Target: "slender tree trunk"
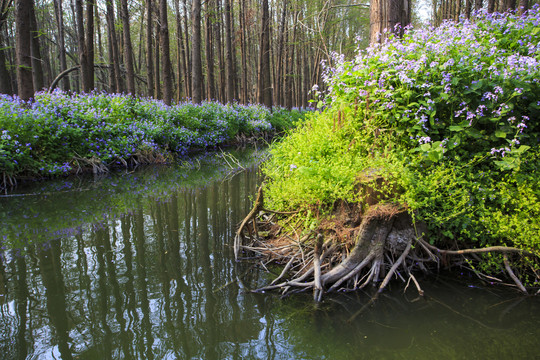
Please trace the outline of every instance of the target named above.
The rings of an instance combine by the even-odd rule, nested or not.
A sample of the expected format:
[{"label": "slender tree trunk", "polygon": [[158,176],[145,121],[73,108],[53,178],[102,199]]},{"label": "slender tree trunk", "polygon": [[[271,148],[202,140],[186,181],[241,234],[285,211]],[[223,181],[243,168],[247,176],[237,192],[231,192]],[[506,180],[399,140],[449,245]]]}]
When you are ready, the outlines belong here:
[{"label": "slender tree trunk", "polygon": [[33,84],[35,91],[41,91],[44,87],[44,75],[43,71],[41,51],[40,46],[40,33],[38,28],[36,16],[35,11],[35,6],[36,5],[32,4],[31,13],[31,31],[32,35],[31,42],[32,66]]},{"label": "slender tree trunk", "polygon": [[233,58],[232,35],[231,12],[230,0],[225,0],[225,12],[226,50],[226,61],[227,75],[226,80],[227,90],[226,92],[227,96],[226,100],[228,104],[229,103],[234,101],[234,73]]},{"label": "slender tree trunk", "polygon": [[519,0],[519,4],[518,13],[519,15],[523,15],[525,12],[529,10],[529,0]]},{"label": "slender tree trunk", "polygon": [[94,12],[93,14],[94,7],[93,0],[86,0],[86,32],[85,39],[86,43],[87,59],[87,81],[88,91],[92,91],[95,87],[94,80]]},{"label": "slender tree trunk", "polygon": [[[178,80],[177,78],[178,86],[178,93],[177,102],[181,102],[180,101],[182,97],[182,93],[181,89],[184,89],[183,93],[186,94],[190,92],[186,88],[187,84],[186,80],[188,72],[186,66],[187,62],[185,52],[182,27],[181,20],[179,2],[178,0],[174,1],[175,7],[176,16],[177,44],[177,64]],[[184,81],[181,80],[184,79]]]},{"label": "slender tree trunk", "polygon": [[242,64],[241,87],[241,96],[240,96],[242,104],[246,104],[249,102],[248,95],[248,83],[247,79],[248,75],[247,58],[247,47],[246,43],[247,35],[246,33],[247,29],[246,25],[245,2],[240,0],[240,12],[239,17],[240,21],[241,47],[241,60]]},{"label": "slender tree trunk", "polygon": [[238,73],[237,68],[238,70],[236,51],[236,46],[235,48],[236,40],[236,33],[234,29],[234,23],[235,25],[234,16],[234,0],[230,0],[230,26],[231,30],[232,52],[232,71],[233,77],[232,75],[233,83],[233,98],[238,101],[239,95],[238,97],[239,92],[238,88],[239,86],[238,77]]},{"label": "slender tree trunk", "polygon": [[7,94],[13,94],[13,90],[11,80],[11,75],[6,65],[8,61],[8,45],[6,41],[8,39],[4,35],[4,30],[11,6],[12,2],[11,0],[1,0],[0,3],[0,93]]},{"label": "slender tree trunk", "polygon": [[465,7],[465,14],[464,14],[466,19],[470,19],[472,8],[472,0],[466,0]]},{"label": "slender tree trunk", "polygon": [[[66,55],[65,38],[65,34],[63,18],[62,0],[53,0],[56,21],[58,34],[58,48],[60,64],[60,72],[66,71],[67,67]],[[62,82],[62,89],[65,91],[70,91],[70,85],[69,78],[67,75]]]},{"label": "slender tree trunk", "polygon": [[505,7],[503,9],[504,11],[508,11],[515,10],[516,8],[516,0],[505,0]]},{"label": "slender tree trunk", "polygon": [[216,43],[216,48],[218,52],[218,56],[219,66],[218,65],[219,73],[219,78],[218,95],[219,101],[223,103],[226,102],[226,92],[225,69],[225,64],[223,52],[222,39],[222,28],[223,18],[220,5],[220,1],[219,0],[215,2],[215,12],[217,20],[214,25],[214,31]]},{"label": "slender tree trunk", "polygon": [[286,108],[291,109],[293,105],[295,94],[293,93],[294,83],[293,81],[295,73],[294,74],[295,52],[295,47],[297,32],[297,25],[296,27],[297,22],[295,20],[295,24],[293,28],[293,36],[292,41],[289,45],[289,49],[287,62],[286,81],[286,93],[285,97],[286,103]]},{"label": "slender tree trunk", "polygon": [[[383,32],[385,29],[400,36],[403,34],[404,27],[410,24],[410,0],[372,0],[370,7],[370,43],[381,43],[386,36]],[[448,6],[443,10],[448,11]]]},{"label": "slender tree trunk", "polygon": [[85,40],[84,21],[84,16],[83,9],[82,0],[75,0],[75,4],[77,29],[78,49],[79,53],[79,63],[81,68],[80,72],[81,86],[83,92],[90,92],[90,87],[88,81],[89,76],[88,67],[88,54],[87,45]]},{"label": "slender tree trunk", "polygon": [[146,58],[147,72],[148,94],[150,96],[154,96],[154,69],[153,58],[152,23],[152,0],[146,0],[146,16],[147,20],[146,35]]},{"label": "slender tree trunk", "polygon": [[33,97],[34,93],[32,74],[31,45],[31,9],[33,6],[33,0],[15,0],[16,43],[17,71],[18,95],[23,100],[28,100]]},{"label": "slender tree trunk", "polygon": [[[474,5],[475,5],[474,7],[475,11],[479,11],[482,8],[483,4],[483,0],[475,0]],[[488,0],[488,12],[489,12],[493,12],[494,0]],[[491,7],[491,11],[490,11],[490,7]]]},{"label": "slender tree trunk", "polygon": [[167,17],[168,13],[167,0],[160,0],[160,9],[159,13],[160,17],[160,40],[162,52],[161,61],[162,59],[162,76],[164,85],[163,86],[163,99],[166,105],[170,105],[173,97],[172,91],[171,64],[169,50],[170,52],[169,41],[168,21]]},{"label": "slender tree trunk", "polygon": [[[185,51],[186,53],[186,67],[189,72],[193,71],[192,70],[192,59],[190,47],[189,36],[189,30],[188,21],[189,23],[188,15],[190,12],[187,5],[187,1],[183,0],[184,18]],[[192,96],[192,73],[186,73],[187,87],[186,86],[187,91],[187,95],[190,99]]]},{"label": "slender tree trunk", "polygon": [[108,36],[109,62],[111,67],[110,82],[111,91],[114,92],[118,92],[118,93],[123,91],[122,80],[122,76],[120,68],[120,58],[118,45],[117,36],[115,28],[115,22],[114,7],[113,0],[107,0],[106,4],[107,10],[107,22]]},{"label": "slender tree trunk", "polygon": [[154,43],[156,48],[154,53],[155,57],[154,61],[155,67],[155,84],[154,88],[155,92],[154,99],[161,99],[162,97],[161,75],[160,68],[160,45],[159,36],[160,30],[158,20],[155,23],[156,26],[155,31],[155,39]]},{"label": "slender tree trunk", "polygon": [[214,64],[213,42],[212,29],[212,23],[214,20],[213,7],[212,0],[211,0],[206,3],[205,7],[206,11],[206,21],[205,25],[206,37],[206,43],[205,41],[206,49],[207,75],[207,100],[215,100],[215,87]]},{"label": "slender tree trunk", "polygon": [[5,45],[4,44],[4,38],[2,33],[0,30],[0,93],[5,94],[12,94],[13,90],[11,84],[11,75],[8,70],[6,66],[7,61],[6,54],[6,50],[4,50]]},{"label": "slender tree trunk", "polygon": [[124,60],[126,69],[127,87],[127,92],[133,95],[137,94],[136,93],[133,60],[133,55],[131,39],[130,31],[129,14],[127,0],[120,0],[121,10],[121,16],[123,25],[124,53]]},{"label": "slender tree trunk", "polygon": [[275,68],[276,68],[276,75],[274,81],[274,98],[277,105],[283,105],[283,80],[284,48],[285,26],[287,14],[287,1],[285,0],[282,5],[283,6],[280,24],[278,35],[278,43]]},{"label": "slender tree trunk", "polygon": [[270,22],[268,4],[268,0],[263,0],[262,5],[261,32],[261,41],[259,59],[258,82],[258,102],[270,108],[272,107],[272,96],[270,68]]},{"label": "slender tree trunk", "polygon": [[192,4],[192,99],[193,103],[200,103],[203,98],[203,93],[202,88],[203,84],[201,50],[201,0],[194,0]]}]

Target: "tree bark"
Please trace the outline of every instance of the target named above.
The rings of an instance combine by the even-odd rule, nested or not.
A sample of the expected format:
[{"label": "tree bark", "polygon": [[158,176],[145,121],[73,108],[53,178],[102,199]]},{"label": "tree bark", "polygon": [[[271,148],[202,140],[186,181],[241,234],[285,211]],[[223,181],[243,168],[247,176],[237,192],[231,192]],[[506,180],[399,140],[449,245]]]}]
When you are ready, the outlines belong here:
[{"label": "tree bark", "polygon": [[[160,32],[159,21],[156,21],[155,24],[155,53],[154,51],[155,59],[154,57],[155,72],[154,99],[161,99],[162,97],[161,77],[160,66],[160,45],[159,36]],[[157,8],[156,11],[157,13]]]},{"label": "tree bark", "polygon": [[32,3],[31,12],[31,34],[32,32],[31,41],[32,67],[33,82],[34,90],[39,91],[44,88],[44,77],[41,52],[39,40],[40,36],[35,11],[35,7]]},{"label": "tree bark", "polygon": [[215,87],[214,64],[213,41],[212,22],[214,21],[213,6],[212,1],[216,0],[211,0],[206,3],[205,7],[206,11],[206,21],[205,25],[206,39],[205,43],[206,47],[207,78],[207,100],[215,100]]},{"label": "tree bark", "polygon": [[152,25],[153,21],[152,14],[152,0],[146,0],[146,16],[147,20],[146,33],[146,62],[147,72],[148,94],[150,97],[154,96],[154,75],[153,52]]},{"label": "tree bark", "polygon": [[520,0],[519,2],[518,13],[519,15],[523,15],[525,12],[529,10],[529,1],[527,0]]},{"label": "tree bark", "polygon": [[5,43],[5,39],[3,35],[3,31],[9,12],[13,0],[1,0],[0,3],[0,93],[7,94],[12,94],[13,90],[11,80],[11,75],[6,66],[7,60],[7,44]]},{"label": "tree bark", "polygon": [[[66,71],[67,67],[66,53],[65,40],[65,34],[63,18],[63,11],[62,0],[53,0],[55,12],[55,16],[57,25],[58,37],[58,45],[60,65],[60,72]],[[70,91],[70,86],[69,77],[64,78],[62,87],[64,91]]]},{"label": "tree bark", "polygon": [[86,0],[86,32],[85,39],[86,43],[87,59],[87,67],[86,71],[88,91],[92,91],[95,87],[94,78],[94,11],[94,7],[93,0]]},{"label": "tree bark", "polygon": [[222,14],[220,5],[220,1],[215,1],[215,11],[217,20],[214,25],[214,31],[216,43],[216,48],[218,52],[219,72],[219,78],[217,90],[218,94],[219,101],[223,103],[226,102],[226,91],[225,68],[225,64],[223,52],[222,39]]},{"label": "tree bark", "polygon": [[232,38],[232,34],[231,11],[230,0],[225,0],[225,15],[226,47],[226,61],[227,75],[226,79],[227,91],[226,90],[227,98],[226,97],[227,103],[234,102],[234,76],[233,55]]},{"label": "tree bark", "polygon": [[163,99],[166,105],[170,105],[173,97],[172,90],[171,66],[170,55],[168,21],[167,17],[168,13],[167,0],[160,0],[160,40],[162,52],[162,56],[161,57],[162,63],[163,93]]},{"label": "tree bark", "polygon": [[258,102],[270,108],[272,107],[272,94],[270,68],[270,24],[268,4],[268,0],[263,0],[262,4],[261,33],[258,78]]},{"label": "tree bark", "polygon": [[410,0],[372,0],[370,7],[370,44],[382,43],[389,33],[394,33],[398,36],[402,36],[404,27],[410,24]]},{"label": "tree bark", "polygon": [[33,6],[33,0],[16,0],[15,4],[16,8],[15,14],[16,28],[16,46],[17,68],[17,74],[18,92],[19,96],[22,100],[26,101],[32,98],[34,94],[33,80],[32,75],[31,44],[31,9]]},{"label": "tree bark", "polygon": [[187,5],[187,1],[183,0],[184,20],[184,30],[185,40],[184,38],[186,57],[186,66],[187,70],[186,75],[187,86],[186,87],[187,91],[186,93],[187,97],[192,98],[192,73],[191,75],[192,67],[192,59],[190,46],[189,41],[189,36],[188,15],[190,12]]},{"label": "tree bark", "polygon": [[115,22],[114,7],[113,0],[107,0],[106,6],[107,8],[107,22],[108,38],[109,62],[111,65],[110,81],[110,85],[111,91],[119,93],[123,91],[122,80],[122,76],[120,68],[120,57],[118,45],[117,36],[115,28]]},{"label": "tree bark", "polygon": [[202,72],[201,45],[201,0],[194,0],[192,4],[193,8],[192,9],[192,99],[193,103],[200,103],[203,98],[202,87],[203,83]]},{"label": "tree bark", "polygon": [[177,68],[178,76],[177,80],[178,84],[178,93],[177,102],[181,102],[180,101],[182,97],[189,93],[189,91],[187,88],[187,76],[188,78],[187,61],[185,51],[184,37],[183,33],[181,20],[180,11],[179,1],[174,1],[175,7],[176,19],[177,41]]},{"label": "tree bark", "polygon": [[133,59],[133,55],[131,39],[130,31],[129,14],[127,0],[120,0],[121,10],[121,16],[123,25],[124,55],[124,60],[126,69],[127,91],[129,94],[136,95],[135,81]]},{"label": "tree bark", "polygon": [[77,31],[77,39],[79,55],[79,61],[81,68],[80,75],[82,91],[85,92],[90,92],[90,87],[88,81],[89,76],[88,67],[88,54],[87,45],[85,40],[84,21],[84,16],[83,9],[82,0],[75,0],[76,19]]}]

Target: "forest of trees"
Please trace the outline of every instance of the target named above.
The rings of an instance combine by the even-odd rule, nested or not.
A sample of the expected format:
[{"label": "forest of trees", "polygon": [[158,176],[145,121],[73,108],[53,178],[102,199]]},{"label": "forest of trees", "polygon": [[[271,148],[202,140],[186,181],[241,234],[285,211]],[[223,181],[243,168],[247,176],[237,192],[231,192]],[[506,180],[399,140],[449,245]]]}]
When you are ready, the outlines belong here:
[{"label": "forest of trees", "polygon": [[[333,51],[351,56],[359,43],[361,47],[379,39],[374,34],[399,23],[405,25],[419,16],[414,11],[415,2],[410,0],[372,0],[371,4],[353,0],[205,0],[116,0],[0,0],[0,93],[17,94],[23,99],[30,99],[36,91],[56,87],[69,91],[93,91],[122,92],[161,99],[167,104],[187,100],[197,103],[205,99],[223,102],[262,103],[268,106],[307,107],[312,86],[321,83],[322,61],[331,62]],[[432,22],[470,16],[472,10],[487,7],[489,12],[528,7],[528,0],[463,0],[432,0]]]}]

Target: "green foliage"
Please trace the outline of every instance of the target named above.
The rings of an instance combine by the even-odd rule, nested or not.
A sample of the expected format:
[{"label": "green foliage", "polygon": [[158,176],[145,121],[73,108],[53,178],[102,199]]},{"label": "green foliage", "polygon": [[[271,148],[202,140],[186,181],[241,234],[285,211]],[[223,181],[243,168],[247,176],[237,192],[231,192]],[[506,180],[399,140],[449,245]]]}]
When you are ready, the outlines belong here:
[{"label": "green foliage", "polygon": [[375,175],[384,179],[381,198],[407,204],[417,219],[427,222],[430,242],[460,241],[465,246],[510,245],[540,253],[540,188],[539,184],[540,48],[539,14],[536,7],[525,16],[481,14],[471,22],[447,22],[436,28],[407,32],[402,39],[392,38],[384,44],[360,52],[352,62],[336,56],[336,67],[325,69],[325,79],[329,88],[324,111],[309,116],[308,121],[271,149],[273,157],[263,169],[269,177],[266,201],[279,210],[320,208],[328,211],[338,200],[361,201],[360,182]]},{"label": "green foliage", "polygon": [[0,173],[10,176],[31,175],[50,175],[70,173],[77,169],[79,161],[83,159],[114,165],[139,154],[160,154],[166,157],[170,152],[181,155],[194,148],[204,149],[231,141],[238,134],[254,135],[264,132],[281,131],[292,126],[304,116],[305,111],[294,110],[290,112],[281,108],[272,111],[260,105],[245,106],[236,104],[224,105],[213,102],[205,102],[201,104],[183,103],[169,107],[159,101],[137,98],[125,95],[98,93],[78,95],[57,91],[53,93],[38,93],[31,104],[22,103],[17,97],[0,96]]}]

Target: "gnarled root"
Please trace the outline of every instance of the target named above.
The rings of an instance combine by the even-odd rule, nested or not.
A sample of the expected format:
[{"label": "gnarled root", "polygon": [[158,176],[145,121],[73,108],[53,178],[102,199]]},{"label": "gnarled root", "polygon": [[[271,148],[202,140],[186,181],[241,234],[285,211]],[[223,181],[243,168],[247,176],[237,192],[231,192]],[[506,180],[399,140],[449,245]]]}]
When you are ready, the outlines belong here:
[{"label": "gnarled root", "polygon": [[[310,249],[309,240],[316,234],[310,234],[296,243],[296,249],[287,248],[280,251],[276,249],[272,250],[272,256],[277,260],[289,259],[285,268],[278,278],[283,278],[285,273],[290,270],[295,273],[290,280],[277,283],[277,279],[269,285],[255,291],[259,292],[276,289],[282,289],[284,293],[294,288],[314,289],[314,300],[320,301],[324,292],[329,292],[341,289],[358,289],[379,282],[380,277],[388,270],[380,287],[380,292],[385,287],[401,266],[408,272],[406,259],[415,238],[412,226],[404,226],[404,222],[410,224],[411,220],[407,212],[391,204],[372,207],[363,217],[362,221],[357,231],[354,244],[349,253],[342,260],[342,257],[350,250],[331,241],[324,242],[324,235],[320,231],[316,236],[316,243],[314,249],[306,252],[304,248]],[[396,262],[389,263],[385,258],[385,251],[398,258]],[[253,215],[245,219],[237,233],[239,237],[246,222],[253,219]],[[241,246],[247,249],[256,249],[255,243],[261,243],[257,238],[250,246]]]},{"label": "gnarled root", "polygon": [[[424,293],[413,274],[418,269],[425,271],[431,265],[464,263],[477,254],[490,252],[503,254],[504,264],[507,273],[520,291],[526,294],[527,290],[512,270],[508,256],[515,253],[521,257],[526,256],[538,260],[538,256],[515,248],[501,246],[477,249],[441,250],[422,239],[422,224],[414,225],[411,217],[406,210],[392,204],[381,204],[370,207],[362,217],[359,226],[352,225],[349,234],[353,234],[353,242],[348,244],[337,231],[324,227],[301,236],[286,234],[273,220],[277,213],[264,210],[262,189],[259,189],[257,199],[253,208],[241,224],[235,236],[235,256],[237,260],[241,249],[251,251],[261,256],[264,262],[274,261],[285,265],[284,269],[272,283],[254,291],[261,292],[279,289],[283,295],[296,291],[313,290],[314,301],[320,301],[324,293],[340,290],[349,291],[363,288],[371,284],[378,287],[377,294],[383,291],[393,278],[400,278],[405,285],[405,289],[413,282],[420,296]],[[262,239],[259,234],[269,234],[269,240]]]}]

